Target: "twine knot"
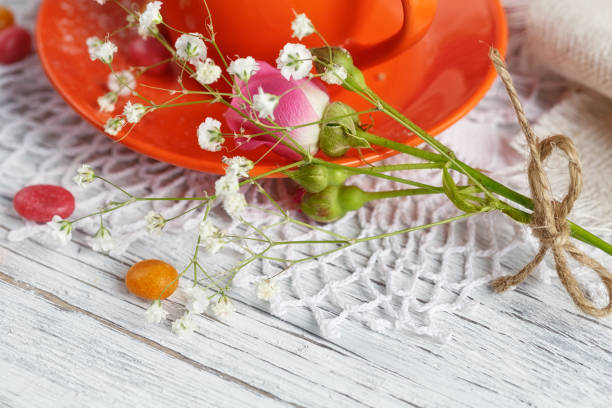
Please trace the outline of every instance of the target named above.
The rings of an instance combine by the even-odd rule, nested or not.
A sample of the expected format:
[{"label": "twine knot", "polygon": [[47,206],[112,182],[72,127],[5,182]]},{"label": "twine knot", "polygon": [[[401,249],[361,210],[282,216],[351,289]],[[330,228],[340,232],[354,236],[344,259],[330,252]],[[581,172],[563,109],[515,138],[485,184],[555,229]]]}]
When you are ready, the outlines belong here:
[{"label": "twine knot", "polygon": [[[529,124],[510,75],[498,50],[492,48],[489,55],[508,92],[529,149],[528,177],[534,208],[530,225],[533,233],[540,240],[540,247],[534,259],[515,275],[498,278],[492,282],[492,288],[499,293],[523,282],[541,262],[548,251],[552,251],[558,276],[576,305],[585,313],[595,316],[603,316],[612,313],[612,275],[597,261],[580,250],[569,241],[571,230],[567,218],[582,189],[582,171],[578,154],[571,138],[559,134],[539,141]],[[566,258],[566,254],[597,273],[607,289],[609,298],[607,307],[598,308],[587,298],[569,268]],[[543,168],[543,162],[555,148],[560,150],[567,156],[570,181],[568,192],[560,202],[553,199],[550,184]]]}]

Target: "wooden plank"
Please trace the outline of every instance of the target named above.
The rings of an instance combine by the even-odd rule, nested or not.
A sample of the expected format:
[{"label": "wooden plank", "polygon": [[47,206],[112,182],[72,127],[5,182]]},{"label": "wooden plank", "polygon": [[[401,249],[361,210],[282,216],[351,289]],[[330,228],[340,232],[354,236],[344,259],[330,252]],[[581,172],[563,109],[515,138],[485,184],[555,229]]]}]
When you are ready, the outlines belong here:
[{"label": "wooden plank", "polygon": [[10,279],[0,281],[0,325],[5,331],[0,338],[0,405],[14,407],[60,406],[64,407],[103,406],[149,406],[153,407],[176,406],[194,407],[199,406],[233,407],[237,406],[284,407],[292,405],[277,398],[273,395],[189,359],[155,342],[136,336],[115,324],[70,305],[54,295]]},{"label": "wooden plank", "polygon": [[[30,279],[42,290],[58,290],[62,297],[105,318],[175,350],[191,359],[213,365],[219,370],[254,386],[297,404],[310,407],[327,406],[330,402],[337,406],[396,406],[403,403],[402,399],[411,395],[401,385],[402,379],[359,359],[348,371],[343,369],[343,360],[355,358],[338,352],[321,340],[315,340],[302,331],[295,334],[289,325],[278,329],[268,324],[276,318],[267,315],[265,325],[249,316],[239,315],[230,327],[206,317],[196,319],[201,327],[199,334],[189,339],[179,339],[169,333],[168,326],[145,326],[142,315],[146,303],[135,299],[117,288],[117,284],[122,285],[114,275],[104,273],[74,259],[42,247],[30,241],[19,244],[28,247],[33,245],[38,248],[28,250],[23,248],[19,251],[50,259],[49,264],[62,266],[62,270],[50,268],[4,247],[0,254],[6,261],[2,266],[2,270],[9,271],[19,279]],[[370,381],[372,375],[386,379],[386,386],[373,389]],[[177,304],[171,304],[172,318],[178,317]],[[77,278],[62,274],[67,270]],[[90,250],[79,248],[80,255]],[[240,307],[242,312],[251,309]],[[264,315],[259,311],[255,310],[255,314]],[[89,278],[96,286],[85,280]],[[90,278],[97,275],[96,280]]]}]

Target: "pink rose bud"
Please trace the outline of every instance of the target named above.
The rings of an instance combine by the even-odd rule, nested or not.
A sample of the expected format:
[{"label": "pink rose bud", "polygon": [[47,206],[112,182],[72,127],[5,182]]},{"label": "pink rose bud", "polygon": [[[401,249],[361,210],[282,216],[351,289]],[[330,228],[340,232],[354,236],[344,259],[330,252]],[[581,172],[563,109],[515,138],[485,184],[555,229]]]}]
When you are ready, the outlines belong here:
[{"label": "pink rose bud", "polygon": [[[257,94],[260,86],[265,93],[282,96],[274,112],[275,123],[280,126],[295,126],[320,121],[324,111],[329,102],[329,97],[318,80],[286,80],[277,69],[262,61],[258,61],[260,69],[245,83],[236,78],[238,84],[243,95],[250,97]],[[318,145],[320,129],[319,123],[308,126],[297,128],[288,132],[292,139],[313,155],[318,151]],[[262,129],[249,121],[233,110],[229,108],[225,114],[228,127],[235,132],[240,132],[242,128],[246,134],[254,134],[263,133]],[[238,140],[242,149],[251,150],[263,145],[269,147],[273,147],[284,134],[271,131],[270,134],[258,136],[251,139]],[[293,160],[300,160],[301,156],[288,147],[279,143],[274,149],[277,154]],[[232,105],[250,117],[255,117],[256,113],[242,99],[235,97],[232,101]],[[272,125],[270,121],[261,119],[262,123]],[[284,142],[292,143],[285,137]]]}]

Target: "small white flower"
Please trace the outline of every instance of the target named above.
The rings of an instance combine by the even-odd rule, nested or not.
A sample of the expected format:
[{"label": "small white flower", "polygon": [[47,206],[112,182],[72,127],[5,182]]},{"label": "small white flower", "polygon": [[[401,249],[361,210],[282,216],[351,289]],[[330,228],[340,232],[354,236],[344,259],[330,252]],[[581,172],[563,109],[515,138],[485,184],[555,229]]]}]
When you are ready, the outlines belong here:
[{"label": "small white flower", "polygon": [[104,42],[93,48],[93,52],[94,60],[97,59],[106,64],[110,64],[113,61],[114,55],[118,50],[115,44],[114,44],[108,40]]},{"label": "small white flower", "polygon": [[197,63],[198,60],[205,60],[207,55],[206,45],[198,33],[193,33],[189,34],[183,34],[176,40],[175,45],[178,57],[182,60],[188,61],[193,64]]},{"label": "small white flower", "polygon": [[149,233],[153,233],[157,234],[161,233],[161,232],[165,225],[167,221],[162,215],[154,211],[150,211],[145,217],[146,227]]},{"label": "small white flower", "polygon": [[139,103],[132,104],[129,100],[125,105],[123,113],[128,123],[138,123],[147,112],[147,107]]},{"label": "small white flower", "polygon": [[226,157],[222,159],[223,163],[227,165],[226,174],[232,174],[238,177],[249,178],[249,171],[254,167],[254,163],[250,160],[244,157],[239,156],[235,156],[230,158]]},{"label": "small white flower", "polygon": [[99,46],[103,43],[98,37],[94,36],[93,36],[86,39],[86,44],[88,48],[89,58],[90,56],[91,61],[95,61],[97,58],[97,50]]},{"label": "small white flower", "polygon": [[258,89],[258,94],[254,95],[253,100],[253,109],[257,112],[259,117],[263,119],[269,118],[273,121],[275,119],[274,114],[274,110],[278,105],[280,100],[279,96],[271,94],[264,92],[261,86]]},{"label": "small white flower", "polygon": [[104,5],[107,1],[108,0],[94,0],[100,5]]},{"label": "small white flower", "polygon": [[72,236],[72,230],[73,226],[71,222],[63,219],[59,216],[55,215],[50,222],[47,223],[51,230],[50,232],[52,237],[61,244],[65,245],[71,240]]},{"label": "small white flower", "polygon": [[145,37],[151,32],[157,32],[157,25],[163,22],[162,16],[160,12],[162,4],[162,1],[154,1],[147,4],[145,10],[139,17],[139,25],[138,32],[141,36]]},{"label": "small white flower", "polygon": [[281,73],[288,81],[292,77],[296,80],[302,79],[308,75],[312,68],[312,55],[308,49],[302,44],[295,44],[287,43],[280,52],[279,56],[276,61],[277,63],[277,67],[281,72]]},{"label": "small white flower", "polygon": [[342,66],[334,64],[330,67],[326,67],[325,71],[321,77],[321,80],[329,84],[334,85],[342,85],[344,81],[348,75],[346,69]]},{"label": "small white flower", "polygon": [[238,78],[244,82],[248,81],[252,75],[254,75],[260,68],[258,64],[253,57],[249,56],[245,58],[239,58],[231,62],[227,70],[229,74],[238,76]]},{"label": "small white flower", "polygon": [[125,119],[122,118],[118,116],[108,119],[105,125],[104,132],[112,136],[116,136],[121,130],[125,125],[126,123]]},{"label": "small white flower", "polygon": [[198,286],[193,286],[188,288],[184,288],[183,291],[186,301],[186,307],[188,311],[197,314],[203,313],[207,308],[209,304],[209,300],[206,291],[202,288]]},{"label": "small white flower", "polygon": [[182,317],[176,320],[172,324],[172,332],[180,337],[186,336],[191,334],[198,326],[193,322],[192,317],[190,312],[186,312]]},{"label": "small white flower", "polygon": [[109,230],[102,225],[93,238],[88,238],[88,242],[94,251],[101,252],[108,252],[114,249],[116,244]]},{"label": "small white flower", "polygon": [[293,32],[292,37],[296,37],[300,40],[305,37],[310,35],[315,32],[314,26],[309,18],[303,13],[297,14],[291,25]]},{"label": "small white flower", "polygon": [[104,95],[99,97],[98,97],[97,101],[99,106],[99,112],[108,112],[110,113],[114,111],[116,102],[117,102],[118,96],[115,92],[109,92]]},{"label": "small white flower", "polygon": [[110,91],[115,93],[120,96],[127,96],[131,95],[132,91],[136,86],[136,80],[132,73],[128,70],[124,70],[110,74],[107,81],[107,85]]},{"label": "small white flower", "polygon": [[239,219],[243,210],[247,208],[248,206],[246,199],[244,195],[240,193],[232,193],[224,196],[223,201],[223,207],[226,212],[230,216],[235,219]]},{"label": "small white flower", "polygon": [[278,295],[279,289],[274,280],[267,279],[259,282],[257,289],[257,297],[262,300],[269,301]]},{"label": "small white flower", "polygon": [[224,239],[224,235],[222,231],[216,226],[211,222],[207,220],[202,220],[199,226],[200,241],[200,245],[206,249],[209,254],[214,254],[218,252],[226,243]]},{"label": "small white flower", "polygon": [[220,130],[221,123],[217,120],[210,117],[207,117],[204,122],[199,125],[197,132],[198,138],[198,142],[200,146],[203,150],[212,151],[219,151],[221,148],[221,146],[225,141]]},{"label": "small white flower", "polygon": [[145,319],[150,323],[159,323],[167,317],[168,313],[163,307],[160,300],[156,300],[145,310]]},{"label": "small white flower", "polygon": [[208,85],[212,84],[218,80],[221,76],[222,71],[220,67],[216,65],[212,59],[208,58],[204,61],[197,61],[196,65],[196,69],[195,78],[200,84],[204,85]]},{"label": "small white flower", "polygon": [[88,164],[83,164],[78,170],[77,168],[77,173],[73,179],[76,184],[80,186],[84,186],[94,181],[95,177],[95,174],[91,166],[87,165]]},{"label": "small white flower", "polygon": [[230,299],[226,297],[222,297],[218,302],[214,303],[211,307],[213,314],[218,317],[222,319],[226,319],[232,317],[235,311],[235,308],[233,304]]},{"label": "small white flower", "polygon": [[215,193],[217,197],[224,197],[230,194],[238,193],[239,189],[239,185],[238,176],[231,174],[226,174],[218,179],[215,183]]}]

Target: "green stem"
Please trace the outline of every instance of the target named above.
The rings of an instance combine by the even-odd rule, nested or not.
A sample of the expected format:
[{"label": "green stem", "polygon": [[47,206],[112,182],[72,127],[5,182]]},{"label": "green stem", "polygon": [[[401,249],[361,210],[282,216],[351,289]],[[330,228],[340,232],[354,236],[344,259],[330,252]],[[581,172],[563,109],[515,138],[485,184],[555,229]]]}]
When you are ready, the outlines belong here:
[{"label": "green stem", "polygon": [[[366,199],[369,201],[390,198],[410,196],[431,194],[433,193],[431,189],[419,188],[413,189],[395,190],[389,191],[369,192],[365,192]],[[443,189],[440,187],[437,193],[444,193]]]},{"label": "green stem", "polygon": [[440,169],[444,167],[444,163],[440,162],[436,163],[410,163],[390,165],[383,165],[370,167],[371,171],[379,173],[384,172],[400,171],[407,170],[434,169]]},{"label": "green stem", "polygon": [[[488,190],[512,201],[528,209],[533,211],[533,203],[531,199],[507,187],[457,159],[453,157],[453,164],[451,168],[464,174],[475,180]],[[374,144],[427,160],[436,162],[442,160],[447,160],[448,152],[441,155],[425,151],[365,132],[360,132],[359,136]],[[416,135],[440,151],[449,152],[446,147],[381,99],[377,95],[370,91],[370,96],[376,99],[393,118],[410,130]],[[590,245],[598,248],[612,256],[612,245],[568,220],[571,230],[571,236]],[[517,221],[522,220],[527,223],[531,221],[531,215],[516,209],[511,210],[506,209],[505,213]]]},{"label": "green stem", "polygon": [[437,192],[434,187],[429,186],[429,185],[404,179],[399,177],[384,174],[377,171],[372,168],[367,168],[349,167],[320,159],[316,158],[312,158],[312,164],[318,164],[326,166],[334,169],[345,170],[354,173],[358,174],[373,175],[377,177],[404,184],[409,185],[420,188],[431,188],[431,192]]}]

